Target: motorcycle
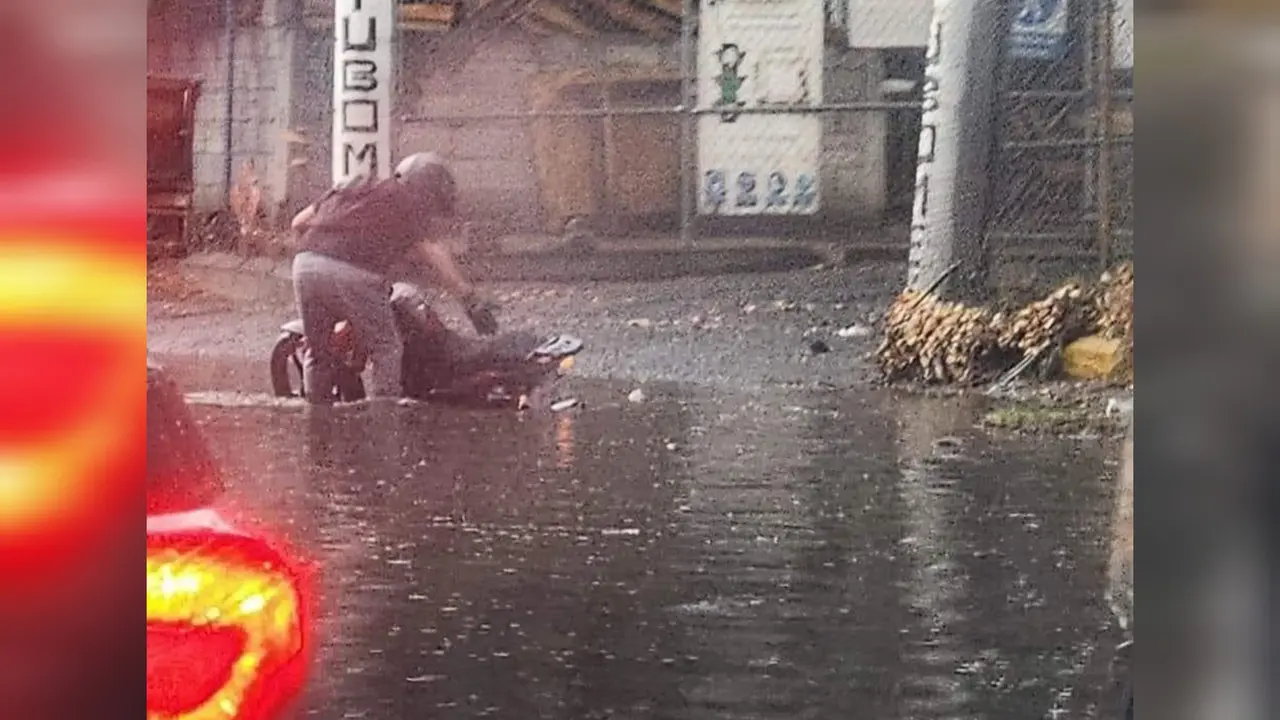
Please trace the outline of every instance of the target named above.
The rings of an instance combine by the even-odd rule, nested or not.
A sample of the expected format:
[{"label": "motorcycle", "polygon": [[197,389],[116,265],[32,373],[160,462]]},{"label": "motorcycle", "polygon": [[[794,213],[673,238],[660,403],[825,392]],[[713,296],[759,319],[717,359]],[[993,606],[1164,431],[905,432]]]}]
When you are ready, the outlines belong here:
[{"label": "motorcycle", "polygon": [[[571,370],[576,355],[584,348],[582,339],[561,333],[544,338],[528,332],[506,332],[490,338],[472,339],[450,329],[432,308],[424,291],[410,283],[398,282],[392,285],[391,303],[404,349],[401,370],[403,395],[411,399],[524,409],[548,404],[555,409],[566,401],[552,402],[548,395],[557,381]],[[344,402],[360,401],[367,396],[361,376],[370,356],[353,327],[345,320],[337,322],[328,340],[342,361],[331,392],[333,400]],[[270,374],[273,393],[278,397],[302,397],[302,355],[309,341],[298,318],[285,323],[270,355]]]}]

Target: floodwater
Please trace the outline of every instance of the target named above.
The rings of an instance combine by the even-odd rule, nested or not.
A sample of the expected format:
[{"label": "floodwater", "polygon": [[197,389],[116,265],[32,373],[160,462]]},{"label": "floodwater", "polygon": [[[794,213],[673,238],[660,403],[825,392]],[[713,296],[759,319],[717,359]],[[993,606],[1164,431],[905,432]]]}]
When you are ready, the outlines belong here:
[{"label": "floodwater", "polygon": [[975,411],[964,402],[882,394],[773,393],[749,396],[650,386],[645,403],[627,402],[628,387],[583,387],[584,407],[566,413],[524,416],[443,408],[345,409],[320,415],[295,407],[199,403],[193,408],[233,478],[228,504],[256,519],[318,565],[316,662],[301,717],[382,720],[462,718],[648,719],[1013,720],[1114,717],[1110,661],[1118,638],[1103,598],[1115,443],[1097,439],[999,438],[974,427]]}]

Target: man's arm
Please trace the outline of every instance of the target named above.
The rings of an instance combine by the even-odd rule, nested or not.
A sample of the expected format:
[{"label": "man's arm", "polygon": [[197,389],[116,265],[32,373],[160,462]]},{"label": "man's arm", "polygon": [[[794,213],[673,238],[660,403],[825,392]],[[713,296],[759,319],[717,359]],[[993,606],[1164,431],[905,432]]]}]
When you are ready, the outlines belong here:
[{"label": "man's arm", "polygon": [[291,222],[291,228],[296,231],[305,230],[310,222],[314,217],[320,204],[341,190],[351,187],[363,182],[363,176],[356,176],[343,183],[339,184],[329,190],[317,200],[304,208],[295,215]]},{"label": "man's arm", "polygon": [[304,208],[295,215],[291,222],[291,228],[295,230],[303,230],[314,216],[316,212],[316,206],[314,203]]},{"label": "man's arm", "polygon": [[420,254],[438,273],[442,283],[451,294],[458,298],[464,299],[471,297],[475,294],[475,288],[463,275],[457,266],[449,249],[442,243],[427,240],[422,242],[417,246]]},{"label": "man's arm", "polygon": [[451,294],[460,300],[473,327],[479,335],[489,336],[497,333],[498,325],[495,315],[496,307],[490,302],[478,296],[474,286],[466,280],[455,263],[448,247],[443,244],[428,240],[418,244],[419,252],[436,270],[442,282]]}]

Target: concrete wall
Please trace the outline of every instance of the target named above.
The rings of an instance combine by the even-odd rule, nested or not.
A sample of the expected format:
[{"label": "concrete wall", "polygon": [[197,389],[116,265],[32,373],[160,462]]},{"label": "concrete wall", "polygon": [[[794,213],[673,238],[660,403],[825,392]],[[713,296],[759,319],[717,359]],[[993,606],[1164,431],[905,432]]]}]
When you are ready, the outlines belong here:
[{"label": "concrete wall", "polygon": [[[284,11],[287,0],[267,0],[260,24],[236,28],[231,154],[234,184],[243,163],[251,160],[264,191],[264,203],[270,219],[275,220],[286,195],[288,167],[285,131],[289,124],[291,97],[292,31]],[[226,147],[227,51],[221,16],[221,3],[196,2],[148,23],[148,74],[197,78],[203,81],[201,97],[197,105],[194,138],[195,170],[195,203],[198,211],[207,212],[226,207],[227,189],[225,178]]]},{"label": "concrete wall", "polygon": [[[541,199],[530,126],[526,120],[483,120],[463,123],[404,123],[397,142],[401,154],[420,149],[436,149],[452,164],[459,182],[466,215],[487,218],[512,227],[539,226],[541,218]],[[565,65],[545,63],[543,45],[519,33],[511,32],[488,38],[467,61],[438,66],[418,48],[411,46],[414,36],[406,36],[402,56],[403,90],[401,109],[407,116],[471,115],[526,112],[529,108],[528,87],[541,68]]]},{"label": "concrete wall", "polygon": [[[237,41],[233,155],[236,173],[244,160],[254,160],[272,218],[289,215],[325,189],[329,182],[332,34],[328,28],[307,28],[287,22],[281,0],[267,0],[262,26],[240,28]],[[530,108],[529,90],[531,78],[539,72],[622,65],[678,71],[679,47],[648,45],[631,38],[607,38],[586,42],[562,36],[538,37],[515,29],[488,35],[471,47],[455,42],[446,52],[431,52],[429,44],[441,41],[439,36],[408,32],[400,36],[397,116],[477,115],[524,112]],[[545,229],[530,127],[528,121],[491,119],[449,123],[421,121],[401,124],[396,141],[398,153],[430,147],[450,160],[460,180],[464,209],[470,217],[488,220],[510,231],[536,232]],[[152,35],[151,72],[203,77],[205,84],[196,128],[197,204],[203,210],[225,205],[223,126],[225,121],[226,57],[220,22],[208,22],[196,31],[175,22]],[[877,220],[885,208],[885,116],[880,113],[843,113],[824,116],[824,211],[828,218]],[[868,50],[830,50],[824,91],[829,103],[877,99],[884,73],[878,52]],[[307,144],[290,143],[286,130],[305,137]]]},{"label": "concrete wall", "polygon": [[[828,213],[840,219],[875,220],[885,211],[887,201],[886,148],[889,115],[883,112],[850,112],[826,114],[823,129],[823,169],[824,195]],[[886,76],[882,54],[875,49],[828,50],[824,80],[824,95],[826,102],[834,104],[880,100],[880,86]]]},{"label": "concrete wall", "polygon": [[[487,35],[471,52],[456,46],[434,53],[430,44],[439,40],[437,36],[405,32],[398,49],[401,66],[397,115],[420,119],[400,123],[395,141],[397,155],[424,149],[436,150],[450,163],[459,180],[463,210],[470,217],[488,220],[511,230],[542,230],[542,202],[529,121],[513,119],[477,118],[462,123],[422,120],[434,116],[517,114],[530,110],[530,82],[540,72],[623,64],[653,67],[678,67],[678,48],[634,45],[634,41],[605,38],[590,44],[563,37],[537,37],[515,30]],[[331,89],[331,40],[326,30],[310,29],[298,36],[293,125],[312,141],[306,148],[294,148],[295,155],[305,156],[306,162],[295,167],[290,204],[299,207],[327,186]]]}]

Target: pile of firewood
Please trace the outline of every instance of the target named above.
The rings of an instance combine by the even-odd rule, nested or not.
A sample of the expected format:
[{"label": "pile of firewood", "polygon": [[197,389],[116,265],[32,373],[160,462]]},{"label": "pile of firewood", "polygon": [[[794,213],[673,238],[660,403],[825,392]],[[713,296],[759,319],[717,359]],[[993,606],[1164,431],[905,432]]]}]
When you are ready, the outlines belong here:
[{"label": "pile of firewood", "polygon": [[1133,374],[1134,330],[1134,272],[1132,263],[1125,263],[1117,268],[1102,274],[1097,295],[1097,305],[1096,309],[1098,334],[1109,339],[1120,341],[1123,353],[1119,375],[1132,380]]},{"label": "pile of firewood", "polygon": [[1017,366],[1044,374],[1054,366],[1064,345],[1098,330],[1099,334],[1129,333],[1121,337],[1132,337],[1132,266],[1127,264],[1104,275],[1099,288],[1088,288],[1076,282],[1065,283],[1043,298],[1010,312],[993,312],[989,309],[942,301],[932,294],[909,289],[900,294],[883,318],[883,338],[875,356],[882,376],[890,382],[913,381],[935,384],[971,384],[989,381]]},{"label": "pile of firewood", "polygon": [[1104,273],[1101,277],[1097,294],[1097,329],[1099,334],[1107,338],[1132,342],[1133,336],[1134,271],[1132,263],[1126,262],[1115,269]]},{"label": "pile of firewood", "polygon": [[998,314],[992,318],[992,325],[997,333],[997,344],[1000,348],[1017,353],[1024,357],[1034,356],[1041,357],[1054,346],[1060,346],[1087,334],[1093,325],[1095,304],[1091,295],[1078,283],[1068,283],[1061,286],[1044,298],[1030,303],[1010,315]]},{"label": "pile of firewood", "polygon": [[936,296],[909,289],[900,294],[885,316],[883,341],[876,355],[882,374],[891,381],[918,379],[934,383],[971,382],[981,369],[984,352],[995,340],[991,315],[987,310],[939,300]]}]

